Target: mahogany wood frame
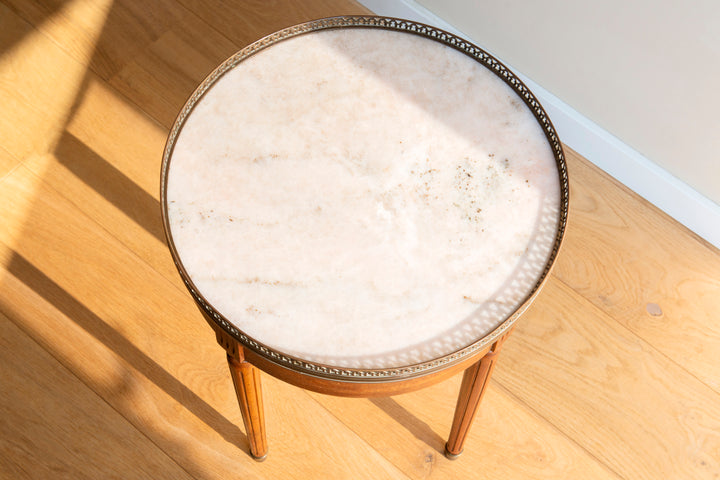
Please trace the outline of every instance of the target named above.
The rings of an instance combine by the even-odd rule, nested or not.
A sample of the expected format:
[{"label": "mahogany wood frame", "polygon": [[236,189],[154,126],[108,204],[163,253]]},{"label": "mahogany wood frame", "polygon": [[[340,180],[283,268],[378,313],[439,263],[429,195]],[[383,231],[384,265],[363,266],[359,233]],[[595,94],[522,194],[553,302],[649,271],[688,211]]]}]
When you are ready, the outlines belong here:
[{"label": "mahogany wood frame", "polygon": [[377,397],[390,396],[413,391],[435,384],[464,370],[464,375],[459,393],[451,430],[445,448],[445,457],[455,459],[462,453],[465,441],[491,376],[500,348],[511,332],[512,327],[492,344],[459,362],[446,368],[425,375],[385,382],[352,382],[312,376],[281,366],[242,346],[237,340],[218,325],[200,308],[205,318],[215,331],[218,343],[225,349],[230,370],[248,438],[251,456],[260,462],[267,457],[268,447],[265,425],[260,370],[298,387],[325,394],[348,397]]}]

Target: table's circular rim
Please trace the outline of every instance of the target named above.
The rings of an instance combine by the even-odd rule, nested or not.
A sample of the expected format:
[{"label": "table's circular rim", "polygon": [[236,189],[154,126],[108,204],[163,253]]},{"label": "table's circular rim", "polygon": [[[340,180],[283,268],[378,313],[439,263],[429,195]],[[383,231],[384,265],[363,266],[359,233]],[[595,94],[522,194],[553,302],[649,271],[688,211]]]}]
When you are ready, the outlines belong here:
[{"label": "table's circular rim", "polygon": [[[549,118],[539,102],[526,85],[496,58],[469,42],[441,29],[416,22],[397,18],[376,16],[339,16],[310,21],[283,29],[254,42],[230,57],[209,74],[191,95],[176,118],[169,133],[163,155],[161,177],[161,210],[165,237],[173,259],[182,279],[193,298],[207,316],[242,345],[275,364],[303,374],[338,381],[365,383],[398,381],[432,373],[458,363],[476,353],[483,351],[510,329],[515,321],[529,306],[547,279],[556,258],[564,236],[569,208],[569,186],[566,162],[561,142]],[[320,30],[352,27],[377,28],[414,34],[434,40],[467,54],[487,68],[505,82],[524,102],[533,113],[551,146],[558,170],[560,187],[560,208],[557,231],[551,253],[537,282],[517,309],[488,334],[474,342],[452,353],[424,362],[405,366],[379,369],[363,369],[339,367],[304,360],[273,349],[250,337],[238,329],[208,302],[193,283],[182,263],[173,241],[167,207],[167,184],[170,161],[175,144],[185,122],[195,106],[209,89],[226,73],[250,56],[276,43],[295,36]]]}]

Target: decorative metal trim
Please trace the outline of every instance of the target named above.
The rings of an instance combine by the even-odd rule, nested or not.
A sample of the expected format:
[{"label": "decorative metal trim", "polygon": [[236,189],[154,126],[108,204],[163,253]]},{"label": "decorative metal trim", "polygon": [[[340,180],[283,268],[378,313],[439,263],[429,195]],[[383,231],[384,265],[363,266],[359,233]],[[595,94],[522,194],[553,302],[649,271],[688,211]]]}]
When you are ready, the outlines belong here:
[{"label": "decorative metal trim", "polygon": [[[178,271],[192,297],[207,315],[242,345],[278,365],[307,375],[347,382],[379,382],[398,381],[427,374],[456,363],[492,344],[511,328],[516,319],[527,309],[546,280],[559,251],[566,227],[569,207],[569,184],[566,163],[562,145],[551,121],[540,103],[525,84],[497,59],[477,46],[446,31],[420,23],[397,18],[373,16],[343,16],[320,19],[289,27],[267,36],[243,48],[220,65],[200,84],[187,101],[177,117],[169,134],[164,151],[161,174],[161,199],[163,224],[167,243]],[[558,226],[554,244],[543,271],[534,287],[515,311],[490,333],[474,343],[454,352],[427,362],[389,369],[365,369],[343,368],[311,362],[276,351],[248,336],[237,328],[214,308],[197,290],[183,266],[172,239],[167,210],[167,180],[171,156],[180,131],[194,107],[219,78],[250,56],[276,43],[292,37],[320,30],[357,27],[393,30],[426,37],[463,52],[490,70],[511,87],[530,109],[543,130],[552,149],[558,169],[561,193]]]}]

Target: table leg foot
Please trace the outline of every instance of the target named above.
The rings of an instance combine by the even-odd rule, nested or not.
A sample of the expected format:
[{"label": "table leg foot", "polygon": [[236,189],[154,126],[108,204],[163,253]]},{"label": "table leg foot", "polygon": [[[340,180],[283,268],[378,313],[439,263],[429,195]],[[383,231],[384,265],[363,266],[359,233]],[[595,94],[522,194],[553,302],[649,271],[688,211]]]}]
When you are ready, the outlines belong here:
[{"label": "table leg foot", "polygon": [[266,453],[260,457],[256,456],[251,452],[251,455],[254,460],[258,462],[264,462],[267,457],[268,453],[266,450]]},{"label": "table leg foot", "polygon": [[445,457],[449,459],[450,460],[455,460],[462,454],[463,450],[457,453],[451,453],[448,448],[448,444],[446,442],[444,452]]},{"label": "table leg foot", "polygon": [[250,447],[251,456],[258,461],[262,461],[266,458],[268,451],[266,437],[262,394],[259,370],[244,360],[241,355],[239,360],[228,354],[227,358],[230,370],[242,415]]}]

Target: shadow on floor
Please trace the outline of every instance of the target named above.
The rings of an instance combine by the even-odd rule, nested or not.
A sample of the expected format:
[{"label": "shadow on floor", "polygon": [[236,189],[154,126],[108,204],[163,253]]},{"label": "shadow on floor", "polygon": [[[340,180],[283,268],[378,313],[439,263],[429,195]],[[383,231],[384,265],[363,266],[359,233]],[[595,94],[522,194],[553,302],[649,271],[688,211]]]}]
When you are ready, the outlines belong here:
[{"label": "shadow on floor", "polygon": [[391,398],[387,397],[383,398],[371,398],[370,401],[379,408],[396,421],[418,439],[441,454],[444,454],[445,439],[439,435],[426,423],[420,420],[410,412]]},{"label": "shadow on floor", "polygon": [[[150,380],[201,420],[217,432],[227,441],[242,450],[247,451],[247,437],[241,430],[166,370],[109,325],[101,318],[67,292],[15,251],[6,269],[15,277],[41,296],[87,332],[126,361],[135,369]],[[121,395],[128,394],[124,389],[133,388],[128,377],[119,383],[114,393]]]}]

